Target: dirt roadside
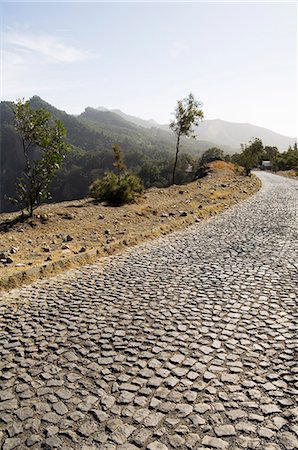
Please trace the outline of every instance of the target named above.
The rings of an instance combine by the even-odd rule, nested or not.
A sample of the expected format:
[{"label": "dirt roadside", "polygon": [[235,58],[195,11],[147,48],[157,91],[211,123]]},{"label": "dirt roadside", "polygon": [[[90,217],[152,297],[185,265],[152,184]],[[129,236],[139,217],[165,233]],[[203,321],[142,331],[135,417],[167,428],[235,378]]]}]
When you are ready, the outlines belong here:
[{"label": "dirt roadside", "polygon": [[181,186],[172,186],[168,188],[150,188],[136,203],[119,207],[109,207],[102,204],[95,204],[92,199],[88,199],[44,205],[37,210],[34,219],[12,225],[8,225],[18,217],[18,213],[0,214],[0,290],[8,290],[44,277],[84,264],[96,261],[100,257],[109,255],[141,242],[164,235],[194,223],[199,222],[219,213],[232,205],[241,201],[258,191],[261,185],[257,176],[247,177],[239,175],[232,164],[217,161],[210,164],[211,173],[203,179]]}]

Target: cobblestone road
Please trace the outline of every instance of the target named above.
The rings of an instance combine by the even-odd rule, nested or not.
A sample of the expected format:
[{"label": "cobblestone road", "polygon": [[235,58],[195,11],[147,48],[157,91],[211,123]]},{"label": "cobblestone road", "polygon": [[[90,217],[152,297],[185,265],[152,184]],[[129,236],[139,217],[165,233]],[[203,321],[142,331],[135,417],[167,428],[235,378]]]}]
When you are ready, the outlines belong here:
[{"label": "cobblestone road", "polygon": [[261,172],[263,188],[256,196],[213,219],[130,250],[119,256],[107,258],[104,263],[85,267],[13,292],[8,307],[4,298],[1,309],[1,346],[0,441],[2,449],[121,450],[145,449],[152,450],[181,449],[250,449],[273,450],[298,448],[297,367],[295,370],[295,300],[298,296],[297,258],[298,248],[297,213],[298,182]]}]

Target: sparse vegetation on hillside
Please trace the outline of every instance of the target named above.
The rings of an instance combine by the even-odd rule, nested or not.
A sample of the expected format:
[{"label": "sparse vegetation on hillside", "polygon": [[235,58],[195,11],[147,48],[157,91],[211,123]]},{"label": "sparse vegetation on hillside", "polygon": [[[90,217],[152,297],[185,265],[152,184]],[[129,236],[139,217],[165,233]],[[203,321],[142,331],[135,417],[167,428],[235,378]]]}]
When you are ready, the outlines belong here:
[{"label": "sparse vegetation on hillside", "polygon": [[[79,116],[73,116],[57,109],[37,96],[30,98],[30,107],[34,110],[43,109],[49,112],[54,120],[60,120],[67,131],[67,141],[72,147],[67,153],[62,167],[48,187],[53,202],[82,198],[88,196],[90,184],[97,179],[103,179],[105,172],[113,170],[113,155],[111,149],[114,144],[121,145],[129,171],[139,177],[147,189],[152,186],[167,187],[172,183],[183,184],[191,181],[197,173],[199,167],[205,162],[217,158],[222,159],[222,150],[207,142],[197,141],[186,138],[192,134],[192,126],[185,135],[186,128],[181,127],[179,140],[179,126],[188,121],[192,116],[186,102],[181,101],[186,115],[181,115],[182,121],[174,120],[172,129],[176,134],[155,127],[145,128],[129,121],[112,111],[99,111],[89,107]],[[14,126],[13,102],[0,102],[0,124],[1,128],[0,139],[0,211],[10,211],[17,208],[17,202],[14,206],[7,200],[15,196],[15,186],[18,178],[22,178],[26,161],[21,141],[18,133]],[[297,143],[283,154],[275,147],[264,147],[256,165],[260,165],[263,159],[271,161],[273,170],[297,170]],[[231,160],[241,166],[243,154],[223,155],[226,161]],[[42,155],[41,149],[36,148],[34,152],[34,160],[41,159]],[[48,201],[50,197],[41,195],[42,201]],[[199,120],[203,117],[198,113],[195,120]],[[195,100],[190,98],[196,108]],[[248,156],[246,151],[243,155]],[[205,155],[201,158],[203,151]]]},{"label": "sparse vegetation on hillside", "polygon": [[[123,119],[115,113],[98,111],[88,107],[85,112],[79,116],[73,116],[57,109],[37,96],[30,98],[30,106],[34,109],[44,109],[50,112],[53,118],[61,121],[67,131],[67,142],[72,145],[72,150],[68,152],[62,168],[55,178],[55,182],[50,185],[53,201],[70,200],[76,198],[82,198],[88,195],[89,186],[95,179],[103,177],[105,172],[113,169],[113,155],[111,149],[114,144],[120,145],[125,156],[126,163],[130,171],[141,177],[146,187],[154,186],[161,187],[168,186],[171,182],[172,170],[174,162],[174,156],[175,138],[171,132],[155,128],[143,128]],[[1,129],[0,156],[1,161],[0,172],[0,203],[1,211],[8,211],[12,209],[12,205],[4,198],[4,194],[11,197],[14,195],[16,179],[21,176],[25,162],[21,143],[13,125],[14,121],[13,102],[0,102],[0,125]],[[185,171],[189,164],[196,165],[202,152],[211,146],[208,142],[195,141],[181,137],[181,160],[177,163],[176,182],[181,183],[190,181],[190,177]]]}]

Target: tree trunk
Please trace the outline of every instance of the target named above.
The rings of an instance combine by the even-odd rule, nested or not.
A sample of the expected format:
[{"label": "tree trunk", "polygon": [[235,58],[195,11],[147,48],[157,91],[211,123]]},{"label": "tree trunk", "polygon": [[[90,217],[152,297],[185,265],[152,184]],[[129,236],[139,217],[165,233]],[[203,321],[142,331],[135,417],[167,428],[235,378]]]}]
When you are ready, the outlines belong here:
[{"label": "tree trunk", "polygon": [[174,184],[175,180],[175,175],[177,163],[179,151],[180,136],[180,132],[177,136],[176,151],[175,160],[173,168],[172,179],[172,185]]}]

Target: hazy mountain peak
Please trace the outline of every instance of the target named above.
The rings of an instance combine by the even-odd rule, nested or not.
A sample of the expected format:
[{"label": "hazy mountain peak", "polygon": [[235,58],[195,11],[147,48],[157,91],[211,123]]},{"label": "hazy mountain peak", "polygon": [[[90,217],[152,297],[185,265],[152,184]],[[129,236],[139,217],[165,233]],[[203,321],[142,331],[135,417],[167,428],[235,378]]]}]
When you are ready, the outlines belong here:
[{"label": "hazy mountain peak", "polygon": [[[281,151],[285,150],[296,141],[296,138],[282,135],[266,128],[248,123],[229,122],[219,118],[202,121],[197,128],[197,136],[198,140],[212,142],[218,146],[224,147],[228,147],[232,150],[236,150],[240,149],[240,144],[247,143],[252,139],[256,137],[260,138],[263,142],[264,145],[274,146],[278,147]],[[127,121],[134,123],[136,125],[147,128],[158,128],[166,131],[170,131],[168,124],[160,124],[153,119],[147,120],[125,113],[119,109],[110,110]]]},{"label": "hazy mountain peak", "polygon": [[109,111],[109,109],[105,107],[101,106],[96,107],[98,108],[92,108],[100,111]]}]

